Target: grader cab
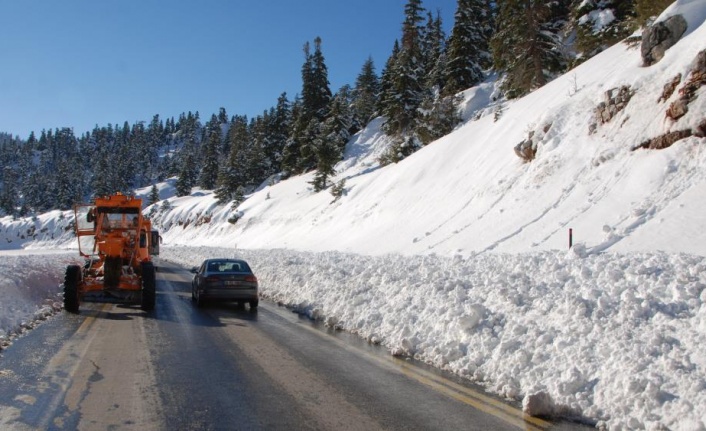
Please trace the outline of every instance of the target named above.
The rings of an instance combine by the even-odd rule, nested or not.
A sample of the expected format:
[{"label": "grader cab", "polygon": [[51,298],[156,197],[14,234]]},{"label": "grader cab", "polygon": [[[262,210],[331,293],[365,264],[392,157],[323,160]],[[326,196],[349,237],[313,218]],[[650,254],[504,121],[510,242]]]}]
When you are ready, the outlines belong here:
[{"label": "grader cab", "polygon": [[152,229],[150,220],[142,215],[142,200],[118,193],[107,197],[96,198],[94,204],[80,204],[75,206],[76,233],[79,243],[79,254],[86,258],[84,266],[74,265],[67,266],[64,283],[64,307],[67,312],[77,313],[81,302],[115,302],[133,304],[139,304],[144,311],[154,310],[156,298],[156,269],[150,256],[159,254],[159,233]]}]

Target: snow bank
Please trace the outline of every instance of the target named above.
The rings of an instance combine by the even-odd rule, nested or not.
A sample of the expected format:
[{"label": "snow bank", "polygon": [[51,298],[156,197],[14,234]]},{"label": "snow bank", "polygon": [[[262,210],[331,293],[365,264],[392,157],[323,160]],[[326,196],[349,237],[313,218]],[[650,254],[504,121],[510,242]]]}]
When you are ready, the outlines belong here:
[{"label": "snow bank", "polygon": [[35,251],[33,255],[26,252],[3,252],[0,261],[0,349],[8,345],[12,338],[31,328],[38,322],[59,311],[63,308],[63,295],[61,287],[65,271],[65,266],[78,260],[75,253],[51,252]]},{"label": "snow bank", "polygon": [[577,251],[447,258],[436,256],[362,256],[336,252],[303,253],[281,250],[267,251],[180,247],[165,248],[163,258],[191,267],[207,256],[238,256],[249,260],[261,282],[262,294],[303,314],[382,345],[396,355],[409,355],[485,385],[490,391],[514,400],[523,400],[528,412],[555,415],[580,416],[603,421],[612,429],[667,426],[671,429],[704,429],[706,421],[706,258],[682,254],[592,254],[577,246]]}]

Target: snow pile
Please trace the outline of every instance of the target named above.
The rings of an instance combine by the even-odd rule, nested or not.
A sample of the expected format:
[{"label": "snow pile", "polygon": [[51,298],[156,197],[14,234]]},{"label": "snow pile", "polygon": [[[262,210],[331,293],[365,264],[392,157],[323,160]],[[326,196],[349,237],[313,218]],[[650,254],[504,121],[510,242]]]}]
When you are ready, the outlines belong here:
[{"label": "snow pile", "polygon": [[380,343],[396,355],[410,355],[488,386],[488,390],[514,400],[524,399],[528,411],[537,414],[581,416],[605,421],[612,429],[666,426],[672,429],[702,429],[706,424],[706,258],[680,254],[588,254],[569,252],[543,252],[514,255],[490,254],[467,258],[430,256],[362,256],[335,252],[301,253],[282,250],[245,250],[181,247],[166,248],[162,257],[189,267],[198,265],[203,258],[216,256],[239,257],[248,260],[259,278],[263,296],[339,329],[354,332],[373,343]]},{"label": "snow pile", "polygon": [[[491,392],[522,401],[528,413],[555,416],[574,416],[603,421],[609,428],[699,430],[706,426],[706,258],[683,254],[649,253],[591,253],[579,244],[567,252],[541,252],[521,254],[485,254],[472,257],[410,256],[393,255],[367,256],[333,252],[317,253],[282,250],[248,250],[202,247],[164,247],[161,257],[191,268],[207,257],[236,256],[249,260],[259,278],[263,296],[336,328],[356,333],[373,343],[384,345],[392,354],[412,356],[485,385]],[[77,262],[76,253],[4,252],[0,267],[0,345],[6,346],[9,340],[61,308],[60,285],[65,265]]]},{"label": "snow pile", "polygon": [[10,253],[4,252],[0,261],[0,319],[0,349],[8,344],[12,338],[33,327],[36,323],[59,311],[63,308],[63,294],[61,288],[66,265],[79,261],[77,254],[56,253],[48,252],[44,253],[38,252],[31,255],[24,253]]}]

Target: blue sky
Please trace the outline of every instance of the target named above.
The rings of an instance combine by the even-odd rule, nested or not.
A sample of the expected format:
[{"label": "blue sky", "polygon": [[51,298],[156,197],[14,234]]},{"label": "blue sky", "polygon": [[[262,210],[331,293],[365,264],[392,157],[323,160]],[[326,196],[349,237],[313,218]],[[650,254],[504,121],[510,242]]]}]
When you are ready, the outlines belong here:
[{"label": "blue sky", "polygon": [[[252,117],[275,105],[279,95],[286,91],[290,101],[301,89],[301,71],[304,44],[320,35],[333,92],[345,84],[353,84],[365,60],[371,55],[379,75],[400,32],[406,0],[207,0],[203,1],[109,0],[40,0],[22,1],[0,0],[3,33],[0,44],[0,131],[26,138],[31,132],[71,126],[77,136],[98,126],[149,121],[158,113],[162,119],[197,110],[204,121],[224,106],[228,115],[243,114]],[[423,7],[432,11],[440,10],[447,34],[452,26],[457,0],[423,0]]]}]

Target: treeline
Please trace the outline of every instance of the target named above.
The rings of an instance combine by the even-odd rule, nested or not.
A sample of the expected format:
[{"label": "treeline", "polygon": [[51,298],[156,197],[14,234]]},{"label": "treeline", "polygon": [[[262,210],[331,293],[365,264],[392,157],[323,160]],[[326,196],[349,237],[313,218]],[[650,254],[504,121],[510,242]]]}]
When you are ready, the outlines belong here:
[{"label": "treeline", "polygon": [[377,116],[384,116],[384,131],[392,140],[380,163],[394,163],[449,132],[459,123],[457,93],[482,82],[492,70],[500,75],[505,98],[521,97],[627,36],[661,12],[672,0],[458,0],[451,32],[447,37],[440,14],[424,9],[421,0],[406,1],[401,36],[395,43],[379,76],[372,59],[365,60],[353,86],[345,85],[334,93],[330,86],[320,37],[303,46],[302,91],[291,100],[283,92],[274,107],[251,119],[241,115],[228,116],[224,108],[203,123],[198,112],[164,120],[155,114],[151,122],[103,126],[76,138],[71,128],[42,131],[38,138],[33,132],[26,141],[0,133],[0,212],[17,216],[69,208],[76,202],[119,191],[126,193],[177,176],[177,194],[188,195],[195,186],[215,191],[220,202],[240,201],[244,194],[276,174],[285,177],[315,170],[312,186],[315,191],[328,189],[349,138]]}]

